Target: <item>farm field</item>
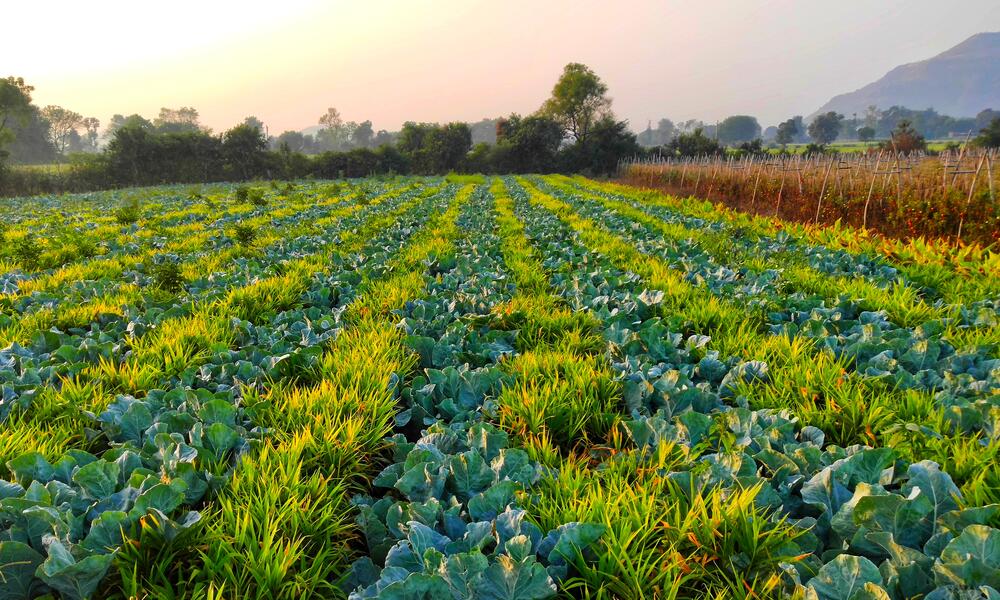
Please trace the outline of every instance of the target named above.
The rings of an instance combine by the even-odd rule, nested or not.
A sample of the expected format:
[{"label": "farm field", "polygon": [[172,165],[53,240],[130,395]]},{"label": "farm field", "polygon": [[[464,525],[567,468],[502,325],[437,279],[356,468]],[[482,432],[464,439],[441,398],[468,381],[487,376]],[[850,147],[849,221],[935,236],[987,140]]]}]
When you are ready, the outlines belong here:
[{"label": "farm field", "polygon": [[654,157],[622,162],[619,175],[625,183],[723,203],[733,209],[805,223],[833,225],[845,224],[897,238],[931,238],[971,245],[990,246],[1000,242],[1000,205],[997,201],[1000,179],[996,151],[964,149],[933,155],[884,151],[851,154],[772,157],[763,156],[666,158]]},{"label": "farm field", "polygon": [[[828,146],[830,150],[842,153],[867,152],[873,149],[876,151],[879,149],[879,144],[886,140],[878,140],[869,142],[855,141],[836,141],[829,144]],[[961,143],[964,139],[958,138],[953,139],[936,139],[928,140],[927,145],[927,150],[933,152],[941,152]],[[786,145],[785,150],[790,153],[795,154],[807,153],[808,143],[792,143]],[[777,148],[774,152],[780,152]]]},{"label": "farm field", "polygon": [[988,249],[937,242],[881,240],[848,228],[797,225],[607,182],[555,175],[515,177],[462,176],[163,187],[0,201],[0,598],[550,598],[798,598],[830,600],[1000,598],[1000,259]]}]

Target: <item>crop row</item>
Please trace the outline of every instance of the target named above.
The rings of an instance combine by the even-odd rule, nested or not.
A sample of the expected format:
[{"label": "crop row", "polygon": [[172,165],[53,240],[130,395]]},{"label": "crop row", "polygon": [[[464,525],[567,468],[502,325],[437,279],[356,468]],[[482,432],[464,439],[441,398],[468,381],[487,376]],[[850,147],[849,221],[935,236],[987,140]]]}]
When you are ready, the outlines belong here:
[{"label": "crop row", "polygon": [[[946,259],[928,266],[802,229],[785,232],[766,221],[576,178],[544,177],[450,183],[433,179],[329,187],[312,184],[255,196],[261,205],[211,219],[198,202],[166,189],[139,222],[115,225],[98,214],[114,203],[100,194],[74,209],[93,215],[114,241],[95,256],[9,271],[2,321],[8,347],[1,351],[0,518],[0,570],[8,597],[154,597],[549,598],[557,593],[594,598],[705,597],[910,598],[992,597],[1000,587],[1000,478],[997,435],[1000,370],[996,285]],[[154,220],[198,238],[168,260],[184,265],[176,288],[166,290],[144,266],[163,259],[163,235],[146,235]],[[60,237],[22,210],[10,220],[17,236]],[[272,232],[261,242],[238,248],[234,227],[247,221]],[[130,266],[101,275],[102,261],[125,261]]]}]

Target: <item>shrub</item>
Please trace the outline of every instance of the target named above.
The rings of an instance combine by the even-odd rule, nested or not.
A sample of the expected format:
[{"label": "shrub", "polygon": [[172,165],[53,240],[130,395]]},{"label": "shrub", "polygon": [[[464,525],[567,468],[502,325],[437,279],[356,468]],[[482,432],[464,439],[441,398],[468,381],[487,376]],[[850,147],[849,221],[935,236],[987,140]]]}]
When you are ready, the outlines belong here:
[{"label": "shrub", "polygon": [[41,257],[41,248],[33,236],[29,234],[17,240],[14,244],[14,256],[18,263],[26,270],[35,270],[39,265],[39,261]]},{"label": "shrub", "polygon": [[174,257],[156,256],[154,260],[151,272],[153,279],[153,283],[156,288],[173,293],[181,291],[183,289],[185,282],[180,266]]},{"label": "shrub", "polygon": [[251,225],[242,223],[240,223],[235,226],[234,233],[238,244],[245,247],[251,247],[254,243],[258,235],[258,230]]},{"label": "shrub", "polygon": [[248,193],[248,201],[255,206],[260,207],[266,206],[268,202],[264,195],[264,191],[256,188],[251,188]]},{"label": "shrub", "polygon": [[120,225],[125,226],[137,223],[141,216],[141,210],[137,199],[132,199],[129,203],[121,207],[114,211],[115,221]]},{"label": "shrub", "polygon": [[239,203],[248,202],[250,187],[241,185],[235,189],[235,201]]}]

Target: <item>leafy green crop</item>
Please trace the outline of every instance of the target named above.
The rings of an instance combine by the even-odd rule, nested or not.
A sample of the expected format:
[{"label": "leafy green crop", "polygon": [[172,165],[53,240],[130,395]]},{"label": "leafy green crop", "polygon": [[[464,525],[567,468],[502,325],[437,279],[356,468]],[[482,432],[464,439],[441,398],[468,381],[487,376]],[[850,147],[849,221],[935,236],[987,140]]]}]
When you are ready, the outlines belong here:
[{"label": "leafy green crop", "polygon": [[579,178],[447,177],[239,186],[172,187],[19,200],[2,213],[0,261],[0,598],[228,597],[471,598],[797,597],[823,599],[1000,598],[1000,300],[985,272],[915,268],[889,256],[851,252],[872,244],[814,245],[810,236],[704,206],[665,201]]}]

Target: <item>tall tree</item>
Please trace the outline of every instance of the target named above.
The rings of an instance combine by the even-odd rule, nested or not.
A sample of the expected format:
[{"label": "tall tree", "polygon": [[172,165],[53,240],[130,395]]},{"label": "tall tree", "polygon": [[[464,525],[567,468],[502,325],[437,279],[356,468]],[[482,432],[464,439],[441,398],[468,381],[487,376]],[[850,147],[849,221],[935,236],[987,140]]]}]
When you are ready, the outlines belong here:
[{"label": "tall tree", "polygon": [[318,123],[328,128],[335,129],[343,125],[343,120],[339,112],[336,108],[332,107],[328,108],[326,113],[319,118]]},{"label": "tall tree", "polygon": [[658,145],[665,145],[676,135],[676,129],[674,124],[669,118],[662,118],[658,123],[656,131],[658,139]]},{"label": "tall tree", "polygon": [[706,155],[716,155],[723,154],[725,150],[716,140],[705,135],[703,129],[699,127],[695,129],[692,133],[683,133],[673,139],[668,147],[671,153],[684,157],[688,157]]},{"label": "tall tree", "polygon": [[840,132],[840,126],[844,116],[833,111],[831,111],[817,116],[808,127],[808,132],[811,138],[817,143],[823,145],[830,143],[836,140]]},{"label": "tall tree", "polygon": [[8,77],[0,80],[0,163],[6,155],[2,154],[4,145],[12,141],[14,137],[12,129],[16,122],[23,126],[29,121],[32,115],[31,93],[34,88],[26,84],[22,78]]},{"label": "tall tree", "polygon": [[372,144],[373,147],[380,147],[395,144],[399,136],[399,132],[390,132],[384,129],[378,131],[373,139]]},{"label": "tall tree", "polygon": [[749,141],[758,138],[761,132],[760,126],[756,118],[746,115],[735,115],[727,118],[719,124],[717,133],[719,141],[726,144],[736,144]]},{"label": "tall tree", "polygon": [[79,113],[54,105],[48,105],[42,109],[41,114],[49,123],[50,127],[50,138],[55,148],[60,154],[64,154],[70,141],[72,133],[82,126],[83,122],[83,117]]},{"label": "tall tree", "polygon": [[988,125],[981,130],[979,135],[976,139],[977,145],[989,148],[1000,148],[1000,117],[995,117]]},{"label": "tall tree", "polygon": [[978,131],[991,125],[994,120],[1000,118],[1000,111],[991,109],[985,109],[975,116],[975,127]]},{"label": "tall tree", "polygon": [[800,132],[795,117],[782,122],[778,126],[775,141],[783,146],[793,142]]},{"label": "tall tree", "polygon": [[98,139],[100,135],[99,131],[100,127],[100,122],[97,118],[91,117],[87,117],[82,120],[81,125],[85,130],[84,141],[86,148],[90,151],[96,151],[98,147]]},{"label": "tall tree", "polygon": [[57,153],[50,140],[49,123],[41,115],[40,109],[32,104],[30,108],[30,115],[27,120],[13,119],[8,122],[9,134],[13,138],[5,148],[0,148],[0,152],[7,151],[11,160],[16,163],[27,164],[44,164],[54,162],[57,158]]},{"label": "tall tree", "polygon": [[311,153],[315,151],[313,137],[302,133],[298,131],[289,130],[282,133],[276,138],[275,143],[278,148],[286,147],[290,152]]},{"label": "tall tree", "polygon": [[407,157],[414,172],[425,174],[442,174],[458,169],[471,148],[471,130],[466,123],[450,123],[446,125],[406,122],[402,128],[397,145],[400,152]]},{"label": "tall tree", "polygon": [[875,129],[881,116],[881,113],[876,105],[869,105],[865,112],[865,126]]},{"label": "tall tree", "polygon": [[651,122],[648,124],[647,129],[637,136],[637,141],[641,147],[654,147],[666,145],[673,139],[677,131],[674,124],[670,119],[662,118],[655,129],[652,126]]},{"label": "tall tree", "polygon": [[361,148],[367,148],[371,146],[374,135],[374,131],[370,120],[366,120],[358,125],[352,134],[351,139],[353,146]]},{"label": "tall tree", "polygon": [[595,122],[586,143],[578,143],[566,149],[564,153],[565,166],[573,169],[595,174],[610,175],[615,171],[621,158],[639,153],[641,149],[636,142],[636,136],[628,130],[628,122],[615,120],[609,113]]},{"label": "tall tree", "polygon": [[318,119],[319,124],[325,127],[317,133],[317,141],[324,150],[344,150],[349,147],[350,137],[350,131],[348,125],[344,121],[336,108],[330,107],[325,114]]},{"label": "tall tree", "polygon": [[264,124],[260,119],[252,115],[247,117],[243,120],[243,124],[256,129],[264,133],[266,128]]},{"label": "tall tree", "polygon": [[134,114],[128,116],[124,116],[120,114],[114,114],[110,120],[104,132],[104,136],[110,139],[118,129],[125,127],[135,127],[144,129],[150,131],[154,129],[153,123],[140,115]]},{"label": "tall tree", "polygon": [[182,107],[178,109],[170,109],[165,107],[160,109],[159,115],[152,123],[160,133],[178,133],[197,132],[202,130],[199,120],[199,113],[194,107]]},{"label": "tall tree", "polygon": [[883,144],[888,149],[908,154],[915,151],[926,149],[926,142],[924,137],[920,135],[908,120],[904,119],[898,122],[896,127],[892,132],[889,140]]},{"label": "tall tree", "polygon": [[608,87],[588,66],[578,63],[571,63],[566,65],[562,74],[553,88],[551,97],[543,104],[540,113],[553,119],[561,124],[565,132],[579,142],[585,142],[595,123],[604,117],[610,115],[611,100],[607,95]]},{"label": "tall tree", "polygon": [[537,115],[524,117],[514,114],[508,118],[499,120],[496,127],[497,139],[494,155],[495,168],[501,172],[522,172],[543,173],[553,171],[556,167],[557,154],[563,139],[563,131],[561,125],[550,118]]},{"label": "tall tree", "polygon": [[267,166],[267,141],[262,130],[249,123],[244,122],[225,132],[221,139],[221,150],[223,159],[239,178],[247,179],[264,174]]}]

